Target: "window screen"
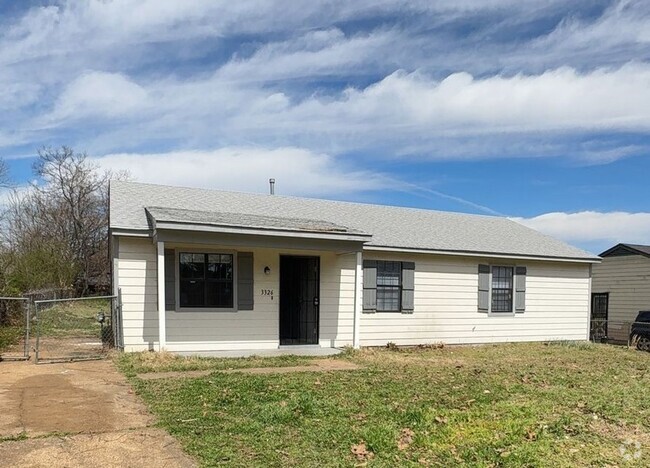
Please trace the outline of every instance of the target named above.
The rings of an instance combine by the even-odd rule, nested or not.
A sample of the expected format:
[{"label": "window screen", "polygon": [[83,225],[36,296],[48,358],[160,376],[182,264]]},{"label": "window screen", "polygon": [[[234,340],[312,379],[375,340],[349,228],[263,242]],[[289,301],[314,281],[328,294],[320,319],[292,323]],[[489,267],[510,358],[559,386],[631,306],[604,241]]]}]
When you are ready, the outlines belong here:
[{"label": "window screen", "polygon": [[494,266],[492,268],[492,288],[491,311],[496,313],[501,312],[513,312],[513,283],[514,267]]},{"label": "window screen", "polygon": [[180,307],[194,307],[233,308],[233,254],[179,253],[179,271]]},{"label": "window screen", "polygon": [[395,311],[397,312],[401,310],[401,299],[402,279],[401,262],[387,261],[377,261],[377,311]]}]

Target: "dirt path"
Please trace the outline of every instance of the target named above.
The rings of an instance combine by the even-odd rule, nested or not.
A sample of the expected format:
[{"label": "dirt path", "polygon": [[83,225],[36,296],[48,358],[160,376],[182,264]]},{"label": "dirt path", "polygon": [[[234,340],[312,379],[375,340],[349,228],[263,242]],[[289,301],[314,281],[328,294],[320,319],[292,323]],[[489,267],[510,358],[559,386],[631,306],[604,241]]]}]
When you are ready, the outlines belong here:
[{"label": "dirt path", "polygon": [[[0,465],[16,467],[98,467],[150,467],[154,466],[177,467],[195,466],[193,461],[183,454],[175,440],[165,432],[152,426],[153,418],[135,395],[125,379],[109,361],[90,361],[74,363],[37,365],[23,362],[0,362],[0,438],[6,441],[0,443]],[[23,440],[6,440],[10,438],[19,438]]]}]

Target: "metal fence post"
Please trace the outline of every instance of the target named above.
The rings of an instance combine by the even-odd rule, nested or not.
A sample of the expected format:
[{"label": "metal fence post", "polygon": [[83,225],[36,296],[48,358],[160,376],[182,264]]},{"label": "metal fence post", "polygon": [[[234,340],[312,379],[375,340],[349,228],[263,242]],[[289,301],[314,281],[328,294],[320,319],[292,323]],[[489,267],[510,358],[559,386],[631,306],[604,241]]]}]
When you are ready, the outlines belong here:
[{"label": "metal fence post", "polygon": [[25,313],[26,317],[25,318],[25,332],[24,341],[25,339],[24,348],[24,357],[29,360],[29,347],[30,327],[30,323],[31,301],[28,299],[26,302]]},{"label": "metal fence post", "polygon": [[38,364],[39,360],[39,353],[40,335],[39,312],[38,302],[35,302],[35,312],[36,332],[35,355],[35,363]]},{"label": "metal fence post", "polygon": [[117,302],[117,309],[116,332],[116,346],[120,351],[124,351],[123,333],[122,318],[122,289],[118,287],[118,292],[116,300]]},{"label": "metal fence post", "polygon": [[629,350],[632,344],[631,340],[632,340],[631,334],[632,324],[634,323],[630,322],[628,323],[627,332],[627,346]]}]

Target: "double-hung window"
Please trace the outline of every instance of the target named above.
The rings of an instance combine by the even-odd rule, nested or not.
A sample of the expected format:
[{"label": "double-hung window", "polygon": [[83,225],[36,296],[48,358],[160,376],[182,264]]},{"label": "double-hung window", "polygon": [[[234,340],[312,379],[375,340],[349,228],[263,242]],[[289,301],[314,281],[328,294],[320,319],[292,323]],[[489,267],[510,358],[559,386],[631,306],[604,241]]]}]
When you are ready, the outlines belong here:
[{"label": "double-hung window", "polygon": [[401,311],[402,281],[402,266],[401,262],[395,261],[377,261],[377,311],[390,312],[397,312]]},{"label": "double-hung window", "polygon": [[200,253],[180,252],[179,257],[179,299],[180,307],[191,308],[233,308],[234,300],[234,270],[232,254],[212,253]]},{"label": "double-hung window", "polygon": [[491,312],[496,313],[509,313],[513,312],[514,268],[505,266],[492,266],[492,281],[491,308]]},{"label": "double-hung window", "polygon": [[526,309],[526,286],[527,268],[524,266],[509,266],[478,264],[478,308],[479,312],[483,312],[506,315],[512,313],[524,313]]}]

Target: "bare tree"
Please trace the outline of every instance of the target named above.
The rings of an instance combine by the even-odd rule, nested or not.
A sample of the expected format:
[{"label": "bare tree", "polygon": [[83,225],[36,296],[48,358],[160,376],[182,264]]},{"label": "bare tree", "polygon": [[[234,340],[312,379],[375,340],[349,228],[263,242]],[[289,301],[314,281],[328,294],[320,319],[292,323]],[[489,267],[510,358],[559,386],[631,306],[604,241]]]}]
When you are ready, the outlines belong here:
[{"label": "bare tree", "polygon": [[[18,287],[73,287],[81,294],[87,294],[91,288],[105,288],[108,284],[109,270],[108,251],[108,183],[112,175],[110,172],[103,172],[89,160],[86,153],[75,153],[71,148],[63,146],[59,148],[42,148],[38,153],[38,159],[33,168],[37,181],[27,190],[20,193],[16,192],[10,199],[6,213],[5,228],[5,243],[11,253],[11,268],[17,277],[23,278]],[[119,174],[118,178],[125,178],[125,174]]]},{"label": "bare tree", "polygon": [[0,159],[0,188],[4,187],[5,188],[9,186],[10,179],[9,176],[9,171],[6,163],[4,159]]}]

